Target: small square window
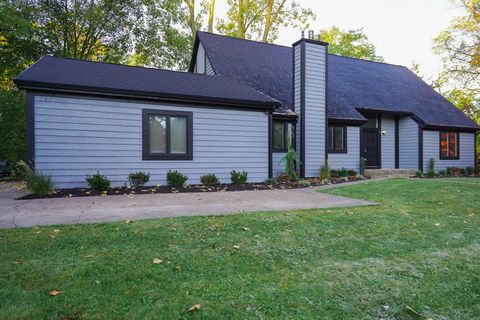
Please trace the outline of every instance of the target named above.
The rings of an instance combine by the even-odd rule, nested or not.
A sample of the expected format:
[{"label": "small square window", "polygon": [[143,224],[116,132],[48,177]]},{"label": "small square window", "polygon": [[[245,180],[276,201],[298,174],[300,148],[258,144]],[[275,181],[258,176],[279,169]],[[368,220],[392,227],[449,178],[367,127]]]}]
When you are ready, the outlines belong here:
[{"label": "small square window", "polygon": [[143,160],[192,160],[192,137],[193,133],[192,116],[192,112],[183,112],[156,110],[143,110]]}]

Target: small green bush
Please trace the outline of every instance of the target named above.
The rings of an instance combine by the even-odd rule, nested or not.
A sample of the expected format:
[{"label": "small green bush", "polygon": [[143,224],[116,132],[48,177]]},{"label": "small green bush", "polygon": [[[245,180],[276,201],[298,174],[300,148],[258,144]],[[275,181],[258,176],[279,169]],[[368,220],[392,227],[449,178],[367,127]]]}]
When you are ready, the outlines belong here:
[{"label": "small green bush", "polygon": [[423,176],[423,172],[421,170],[417,170],[415,174],[417,177],[422,177]]},{"label": "small green bush", "polygon": [[342,167],[339,171],[338,169],[338,176],[342,178],[345,177],[349,176],[349,170],[345,168]]},{"label": "small green bush", "polygon": [[365,180],[366,178],[362,175],[358,175],[357,178],[357,180]]},{"label": "small green bush", "polygon": [[285,172],[289,177],[292,180],[296,180],[298,179],[296,171],[296,167],[297,163],[301,163],[296,152],[291,143],[289,142],[287,154],[286,152],[285,156],[280,160],[285,163]]},{"label": "small green bush", "polygon": [[329,174],[331,178],[339,178],[339,174],[338,170],[333,169],[329,171]]},{"label": "small green bush", "polygon": [[200,180],[203,185],[210,187],[218,186],[220,183],[219,179],[216,175],[212,173],[213,174],[207,174],[200,177]]},{"label": "small green bush", "polygon": [[50,193],[53,187],[53,182],[52,184],[51,176],[45,174],[41,172],[36,173],[32,168],[26,175],[27,188],[34,194],[43,195]]},{"label": "small green bush", "polygon": [[248,174],[246,171],[238,172],[234,170],[233,170],[230,172],[231,176],[231,182],[234,184],[244,184],[246,183],[248,178]]},{"label": "small green bush", "polygon": [[353,170],[354,169],[349,169],[348,172],[348,176],[355,176],[357,175],[357,171]]},{"label": "small green bush", "polygon": [[149,180],[150,179],[150,175],[149,173],[141,172],[137,172],[133,173],[130,173],[128,177],[129,182],[132,187],[141,187],[145,185]]},{"label": "small green bush", "polygon": [[327,161],[325,161],[325,162],[320,168],[320,179],[322,180],[326,179],[330,179],[330,169]]},{"label": "small green bush", "polygon": [[439,170],[439,172],[438,172],[440,176],[446,176],[447,174],[446,170]]},{"label": "small green bush", "polygon": [[475,172],[475,168],[473,167],[466,167],[465,170],[466,174],[469,175],[473,175]]},{"label": "small green bush", "polygon": [[276,184],[277,182],[278,181],[274,178],[268,178],[264,180],[264,184],[268,186],[272,186]]},{"label": "small green bush", "polygon": [[435,175],[435,162],[434,158],[430,158],[429,160],[429,164],[428,171],[427,173],[428,177],[434,177]]},{"label": "small green bush", "polygon": [[307,187],[311,186],[311,182],[307,180],[299,180],[298,183],[299,186],[303,187]]},{"label": "small green bush", "polygon": [[188,179],[188,176],[184,175],[180,172],[176,170],[168,170],[166,175],[167,181],[168,186],[175,188],[178,188],[183,187]]},{"label": "small green bush", "polygon": [[464,168],[460,168],[460,174],[464,175],[465,173],[466,175],[466,169]]},{"label": "small green bush", "polygon": [[107,191],[110,186],[110,181],[106,176],[102,175],[101,175],[98,170],[97,173],[93,175],[87,175],[86,177],[86,181],[90,187],[94,190],[99,191]]},{"label": "small green bush", "polygon": [[367,162],[366,158],[362,157],[360,157],[360,175],[364,176],[365,174],[365,170],[366,162]]}]

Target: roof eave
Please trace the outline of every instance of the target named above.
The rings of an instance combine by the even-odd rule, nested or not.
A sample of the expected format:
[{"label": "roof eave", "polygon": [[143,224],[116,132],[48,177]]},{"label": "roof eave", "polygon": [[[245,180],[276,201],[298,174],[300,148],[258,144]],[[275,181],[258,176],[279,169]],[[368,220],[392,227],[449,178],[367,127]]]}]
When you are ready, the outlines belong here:
[{"label": "roof eave", "polygon": [[63,85],[22,80],[17,78],[13,81],[19,89],[30,91],[42,91],[77,94],[101,95],[114,97],[127,98],[136,98],[163,101],[170,101],[188,103],[195,103],[205,105],[225,106],[249,109],[259,109],[271,111],[280,105],[278,102],[259,101],[251,100],[234,99],[215,97],[210,97],[162,93],[137,91],[131,90],[123,90],[108,88],[81,86]]}]

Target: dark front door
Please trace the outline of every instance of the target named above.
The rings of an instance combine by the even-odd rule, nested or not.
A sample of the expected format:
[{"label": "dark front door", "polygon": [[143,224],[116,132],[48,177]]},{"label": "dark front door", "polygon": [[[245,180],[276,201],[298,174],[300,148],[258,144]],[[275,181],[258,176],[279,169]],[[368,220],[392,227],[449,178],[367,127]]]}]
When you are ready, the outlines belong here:
[{"label": "dark front door", "polygon": [[379,168],[379,137],[377,128],[363,128],[362,133],[362,140],[361,151],[362,157],[366,158],[366,167],[371,168]]}]

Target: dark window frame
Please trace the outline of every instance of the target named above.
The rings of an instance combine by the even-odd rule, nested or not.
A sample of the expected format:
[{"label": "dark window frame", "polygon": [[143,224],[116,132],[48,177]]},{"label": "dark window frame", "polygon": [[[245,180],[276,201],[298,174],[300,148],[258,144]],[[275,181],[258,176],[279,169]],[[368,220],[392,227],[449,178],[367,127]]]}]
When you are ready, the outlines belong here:
[{"label": "dark window frame", "polygon": [[[146,109],[142,109],[142,138],[143,142],[142,145],[143,160],[193,160],[193,113],[191,112],[174,111],[166,110]],[[167,118],[166,125],[166,153],[151,153],[149,149],[150,147],[150,138],[149,117],[153,115],[156,116],[164,116]],[[186,154],[172,154],[170,148],[170,117],[185,117],[187,122],[186,143]]]},{"label": "dark window frame", "polygon": [[[345,125],[331,124],[329,124],[327,130],[327,139],[326,141],[327,145],[328,153],[347,153],[347,126]],[[328,144],[329,144],[329,141],[330,127],[337,128],[342,128],[343,136],[343,148],[341,149],[331,149]],[[335,128],[333,131],[334,136],[333,139],[335,145]]]},{"label": "dark window frame", "polygon": [[[272,151],[276,153],[281,153],[288,152],[288,121],[284,121],[274,120],[272,122]],[[275,140],[274,134],[275,132],[274,128],[277,123],[283,124],[283,128],[284,132],[283,137],[283,141],[284,147],[282,148],[275,148],[274,142]]]},{"label": "dark window frame", "polygon": [[[456,131],[439,131],[439,159],[442,160],[459,160],[460,158],[460,132]],[[456,156],[450,156],[450,134],[453,133],[456,135],[455,144],[456,152]],[[447,156],[442,155],[441,145],[442,143],[442,134],[447,134]]]}]

